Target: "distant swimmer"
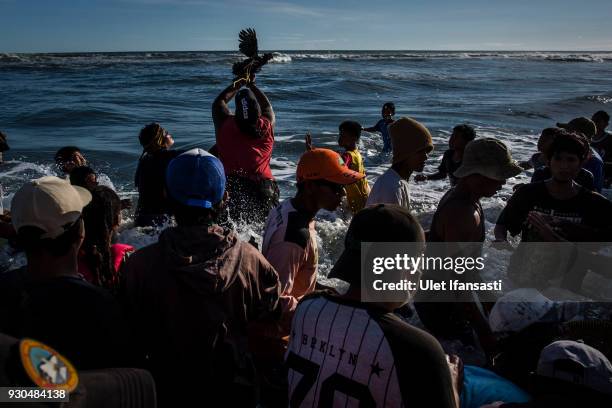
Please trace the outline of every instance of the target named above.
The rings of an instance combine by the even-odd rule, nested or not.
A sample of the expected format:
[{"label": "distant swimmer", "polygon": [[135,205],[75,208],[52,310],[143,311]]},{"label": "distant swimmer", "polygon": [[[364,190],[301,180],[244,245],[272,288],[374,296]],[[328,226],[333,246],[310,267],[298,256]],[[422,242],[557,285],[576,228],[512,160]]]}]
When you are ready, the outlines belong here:
[{"label": "distant swimmer", "polygon": [[58,168],[66,177],[70,175],[71,172],[74,168],[87,165],[87,161],[78,147],[74,146],[66,146],[61,148],[56,152],[55,157],[55,161]]},{"label": "distant swimmer", "polygon": [[473,127],[466,124],[454,126],[449,142],[449,148],[445,151],[437,172],[432,174],[420,174],[415,176],[415,181],[438,180],[442,180],[448,176],[451,186],[456,185],[457,179],[453,174],[461,165],[464,151],[467,144],[476,138],[476,134]]},{"label": "distant swimmer", "polygon": [[403,117],[393,123],[389,129],[393,149],[392,166],[377,179],[369,195],[366,206],[383,203],[396,204],[409,209],[410,205],[409,179],[412,173],[422,171],[429,154],[433,149],[433,144],[430,132],[424,125],[411,118]]},{"label": "distant swimmer", "polygon": [[[348,168],[361,174],[365,175],[365,168],[363,159],[358,149],[357,145],[359,141],[362,127],[358,122],[352,121],[344,121],[339,126],[339,137],[338,142],[339,146],[345,149],[341,154],[343,161]],[[364,177],[358,181],[345,187],[348,205],[352,213],[355,214],[359,211],[364,208],[370,191],[367,179]]]},{"label": "distant swimmer", "polygon": [[174,140],[171,134],[158,123],[151,123],[140,130],[139,141],[143,148],[143,152],[139,160],[135,176],[135,182],[139,195],[135,218],[135,226],[150,226],[162,223],[171,212],[165,181],[166,170],[169,162],[183,151],[170,149],[174,144]]},{"label": "distant swimmer", "polygon": [[374,126],[362,129],[368,132],[373,132],[375,131],[381,133],[383,141],[383,148],[382,153],[387,153],[391,152],[392,148],[391,140],[388,129],[388,126],[394,122],[393,115],[395,115],[395,104],[391,102],[388,102],[383,105],[381,113],[382,118],[377,122]]}]

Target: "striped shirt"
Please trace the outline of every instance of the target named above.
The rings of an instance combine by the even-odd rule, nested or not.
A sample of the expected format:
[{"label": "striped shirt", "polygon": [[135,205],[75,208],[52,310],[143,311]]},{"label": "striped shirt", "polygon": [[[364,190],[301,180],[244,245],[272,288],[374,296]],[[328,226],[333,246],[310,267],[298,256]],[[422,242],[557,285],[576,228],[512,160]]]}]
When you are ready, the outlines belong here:
[{"label": "striped shirt", "polygon": [[439,344],[433,337],[421,330],[407,324],[393,314],[356,302],[325,295],[316,294],[305,297],[297,307],[292,326],[289,345],[286,355],[290,404],[291,407],[357,407],[454,407],[454,399],[449,370],[444,353]]}]

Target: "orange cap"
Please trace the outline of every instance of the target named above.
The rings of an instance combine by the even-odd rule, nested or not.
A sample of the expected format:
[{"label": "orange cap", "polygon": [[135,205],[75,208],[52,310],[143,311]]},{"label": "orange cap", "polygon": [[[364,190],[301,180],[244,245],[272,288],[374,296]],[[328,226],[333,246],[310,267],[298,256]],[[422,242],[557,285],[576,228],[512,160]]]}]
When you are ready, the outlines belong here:
[{"label": "orange cap", "polygon": [[308,180],[326,180],[335,183],[345,185],[351,184],[365,177],[365,175],[351,170],[347,167],[339,154],[331,150],[322,148],[315,148],[304,153],[299,160],[297,168],[297,181],[302,182]]}]

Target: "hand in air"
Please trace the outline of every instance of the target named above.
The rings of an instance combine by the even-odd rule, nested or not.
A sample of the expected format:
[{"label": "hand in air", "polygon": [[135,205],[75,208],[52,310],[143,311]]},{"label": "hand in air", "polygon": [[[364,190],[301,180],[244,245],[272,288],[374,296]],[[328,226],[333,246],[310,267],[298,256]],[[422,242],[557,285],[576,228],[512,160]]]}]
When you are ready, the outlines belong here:
[{"label": "hand in air", "polygon": [[306,136],[305,137],[306,150],[308,151],[313,149],[312,138],[310,132],[307,132]]}]

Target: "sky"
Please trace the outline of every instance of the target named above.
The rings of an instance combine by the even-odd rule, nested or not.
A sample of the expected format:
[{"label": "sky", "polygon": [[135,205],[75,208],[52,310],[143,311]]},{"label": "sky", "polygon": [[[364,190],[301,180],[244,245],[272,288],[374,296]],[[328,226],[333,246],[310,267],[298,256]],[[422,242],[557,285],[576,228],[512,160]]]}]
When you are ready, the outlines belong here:
[{"label": "sky", "polygon": [[227,1],[205,0],[0,0],[0,52],[174,51],[237,50],[237,34],[241,28],[254,27],[257,31],[261,50],[414,50],[612,50],[612,0],[441,0],[335,1],[231,0]]}]

